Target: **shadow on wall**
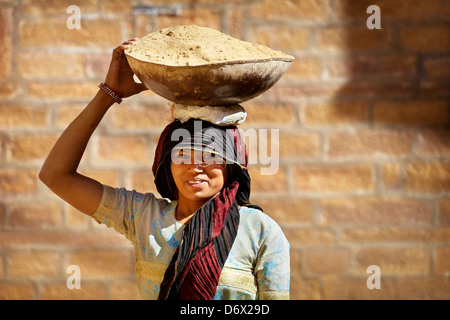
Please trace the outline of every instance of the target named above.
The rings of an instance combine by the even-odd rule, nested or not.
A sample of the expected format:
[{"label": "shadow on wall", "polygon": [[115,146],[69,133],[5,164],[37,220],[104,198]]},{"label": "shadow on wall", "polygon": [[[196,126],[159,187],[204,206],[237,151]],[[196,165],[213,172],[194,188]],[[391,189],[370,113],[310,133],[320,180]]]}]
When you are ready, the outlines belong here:
[{"label": "shadow on wall", "polygon": [[[289,202],[302,209],[312,206],[310,217],[295,221],[286,219],[285,230],[292,247],[292,277],[291,290],[293,299],[448,299],[450,286],[448,279],[449,262],[450,131],[450,48],[449,7],[446,1],[344,1],[331,1],[327,23],[307,24],[298,28],[313,30],[309,45],[297,54],[294,69],[308,73],[318,60],[320,76],[305,80],[295,73],[286,74],[289,80],[277,86],[271,94],[280,101],[298,105],[300,129],[305,139],[316,134],[320,148],[318,156],[285,163],[293,188]],[[366,282],[373,282],[371,265],[378,266],[381,289],[370,289]],[[379,22],[380,29],[368,27]]]}]

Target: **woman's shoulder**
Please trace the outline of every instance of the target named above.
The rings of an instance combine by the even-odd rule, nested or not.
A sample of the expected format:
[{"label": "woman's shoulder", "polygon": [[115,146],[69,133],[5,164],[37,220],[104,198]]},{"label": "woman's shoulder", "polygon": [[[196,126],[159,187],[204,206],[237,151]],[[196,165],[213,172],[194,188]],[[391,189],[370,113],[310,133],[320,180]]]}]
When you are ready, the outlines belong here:
[{"label": "woman's shoulder", "polygon": [[256,208],[242,206],[240,209],[240,225],[244,225],[248,228],[252,230],[256,230],[262,234],[277,233],[283,233],[281,228],[274,219],[267,214],[261,210]]},{"label": "woman's shoulder", "polygon": [[145,208],[149,206],[155,208],[155,207],[161,210],[165,210],[174,204],[168,199],[159,197],[152,192],[141,192],[134,189],[129,189],[122,187],[114,187],[103,185],[103,202],[108,206],[117,206],[118,203],[122,206],[131,206],[141,208]]}]

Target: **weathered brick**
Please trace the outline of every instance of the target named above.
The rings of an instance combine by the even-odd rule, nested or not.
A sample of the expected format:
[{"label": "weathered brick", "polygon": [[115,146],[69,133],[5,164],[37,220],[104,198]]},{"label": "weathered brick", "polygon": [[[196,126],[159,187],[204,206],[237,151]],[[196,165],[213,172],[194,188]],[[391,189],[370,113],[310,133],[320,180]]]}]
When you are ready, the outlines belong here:
[{"label": "weathered brick", "polygon": [[320,103],[307,103],[302,108],[302,113],[301,117],[304,124],[310,126],[338,126],[355,124],[354,125],[368,122],[368,106],[366,102],[362,101],[347,102],[343,101],[328,101]]},{"label": "weathered brick", "polygon": [[18,69],[21,76],[25,78],[47,78],[56,79],[66,77],[77,78],[84,76],[84,57],[80,54],[74,53],[76,54],[57,52],[42,52],[26,51],[20,53],[18,57]]},{"label": "weathered brick", "polygon": [[268,130],[264,129],[259,129],[255,130],[251,128],[247,128],[241,131],[248,150],[249,160],[249,164],[262,163],[265,158],[275,159],[279,160],[289,158],[314,158],[319,156],[320,152],[320,138],[317,134],[311,133],[304,133],[295,131],[279,129],[272,129]]},{"label": "weathered brick", "polygon": [[213,7],[205,8],[197,7],[199,8],[184,8],[181,15],[177,16],[162,15],[158,18],[157,25],[156,29],[160,29],[177,25],[189,25],[194,24],[200,26],[212,28],[221,31],[222,15],[221,11]]},{"label": "weathered brick", "polygon": [[309,275],[337,275],[344,274],[350,270],[351,266],[350,258],[351,256],[350,250],[346,248],[332,247],[324,247],[326,248],[317,247],[319,248],[307,249],[304,255],[305,273]]},{"label": "weathered brick", "polygon": [[98,159],[102,162],[132,163],[150,163],[151,159],[149,153],[148,139],[143,136],[108,136],[104,135],[99,137],[98,144]]},{"label": "weathered brick", "polygon": [[41,83],[39,82],[35,82],[29,83],[28,88],[28,94],[33,97],[39,99],[92,99],[98,90],[98,82],[84,82],[52,82],[48,83],[46,82]]},{"label": "weathered brick", "polygon": [[151,169],[146,170],[136,170],[131,172],[129,180],[130,180],[130,188],[133,189],[137,190],[137,191],[146,193],[147,192],[151,192],[157,194],[158,194],[155,183],[154,182],[154,176]]},{"label": "weathered brick", "polygon": [[109,291],[109,299],[114,300],[139,300],[141,299],[136,280],[124,280],[114,281],[111,285]]},{"label": "weathered brick", "polygon": [[12,42],[13,32],[13,7],[0,7],[0,46],[2,49],[2,53],[0,56],[0,78],[5,78],[11,76],[12,64],[11,66],[12,61],[13,53],[12,47],[13,41]]},{"label": "weathered brick", "polygon": [[425,59],[424,64],[424,68],[428,76],[435,77],[445,76],[449,76],[450,74],[450,57],[435,57],[431,58]]},{"label": "weathered brick", "polygon": [[12,230],[0,233],[0,248],[32,248],[43,245],[47,246],[51,246],[56,249],[59,248],[76,248],[94,246],[100,247],[105,246],[114,246],[124,248],[130,248],[130,242],[122,235],[112,230],[105,230],[106,227],[102,225],[96,233],[93,233],[92,230],[87,231],[63,230],[63,231],[56,229],[52,230],[48,229],[45,233],[33,232],[24,232],[20,230]]},{"label": "weathered brick", "polygon": [[135,14],[133,18],[134,22],[133,23],[133,36],[136,37],[140,38],[150,33],[154,32],[152,20],[152,16],[151,16],[141,13],[137,14]]},{"label": "weathered brick", "polygon": [[346,85],[341,85],[338,91],[334,93],[334,97],[355,98],[361,99],[376,98],[378,99],[383,98],[397,99],[410,97],[417,94],[417,82],[414,82],[410,77],[398,82],[398,79],[391,77],[383,77],[383,79],[358,78],[354,79],[347,79]]},{"label": "weathered brick", "polygon": [[267,20],[278,19],[296,19],[316,21],[322,21],[326,19],[329,7],[329,3],[324,0],[300,0],[286,1],[282,3],[276,1],[266,0],[261,2],[256,3],[249,6],[248,10],[250,18],[254,18]]},{"label": "weathered brick", "polygon": [[377,57],[367,56],[363,56],[348,58],[335,58],[328,61],[328,74],[333,78],[367,78],[383,76],[396,77],[411,77],[416,75],[417,71],[417,56],[405,56],[400,56]]},{"label": "weathered brick", "polygon": [[162,128],[169,124],[173,119],[171,116],[171,107],[167,104],[149,104],[146,103],[138,105],[120,106],[120,108],[111,108],[110,113],[112,120],[112,125],[117,128],[124,129],[139,129]]},{"label": "weathered brick", "polygon": [[22,170],[0,169],[0,196],[12,196],[25,195],[33,193],[37,191],[37,172],[33,170]]},{"label": "weathered brick", "polygon": [[439,201],[439,221],[441,225],[445,226],[449,226],[450,224],[450,198],[445,198]]},{"label": "weathered brick", "polygon": [[417,145],[416,150],[419,155],[450,155],[450,129],[430,129],[428,130],[423,130],[419,131],[417,139]]},{"label": "weathered brick", "polygon": [[435,193],[450,192],[450,162],[447,160],[440,161],[436,160],[435,161],[425,162],[417,162],[411,163],[406,166],[406,187],[409,192]]},{"label": "weathered brick", "polygon": [[58,137],[57,135],[51,134],[29,134],[25,135],[16,135],[11,137],[7,147],[10,153],[11,161],[25,161],[42,160],[46,158]]},{"label": "weathered brick", "polygon": [[303,165],[294,167],[295,179],[295,186],[298,191],[318,193],[339,192],[337,193],[348,192],[366,192],[374,190],[373,168],[369,165],[335,165],[333,166],[329,165],[325,166],[315,165]]},{"label": "weathered brick", "polygon": [[30,282],[25,282],[20,280],[16,281],[6,281],[2,280],[4,281],[0,281],[0,300],[31,300],[36,298],[36,295],[34,285]]},{"label": "weathered brick", "polygon": [[9,205],[9,212],[7,221],[7,225],[12,228],[17,229],[29,228],[32,229],[45,229],[60,226],[62,223],[62,209],[61,204],[54,202],[50,203],[34,203],[28,204],[24,203]]},{"label": "weathered brick", "polygon": [[90,52],[84,55],[85,63],[85,68],[84,72],[88,78],[95,78],[99,77],[102,78],[106,77],[107,71],[108,71],[111,59],[111,52],[105,53]]},{"label": "weathered brick", "polygon": [[351,0],[341,0],[334,2],[334,6],[333,15],[340,20],[365,20],[371,15],[365,12],[370,5],[376,5],[380,7],[382,23],[381,22],[382,29],[384,24],[384,18],[386,21],[393,20],[400,21],[404,20],[410,22],[416,22],[436,19],[436,17],[444,17],[443,13],[446,7],[445,2],[438,0],[431,0],[426,2],[419,0],[412,0],[408,1],[400,0],[361,0],[356,2]]},{"label": "weathered brick", "polygon": [[321,295],[321,291],[322,291],[321,287],[320,280],[316,278],[308,278],[306,279],[299,276],[291,276],[290,289],[290,295],[292,300],[320,300],[322,296]]},{"label": "weathered brick", "polygon": [[309,245],[328,245],[336,243],[336,238],[335,233],[327,229],[313,228],[284,228],[283,231],[291,246],[291,248],[296,248]]},{"label": "weathered brick", "polygon": [[20,22],[18,31],[20,44],[25,47],[79,47],[79,46],[91,48],[114,48],[126,39],[122,39],[122,27],[123,23],[119,23],[115,20],[111,19],[81,19],[80,29],[69,29],[67,26],[67,19],[68,18],[52,18],[44,19],[22,20]]},{"label": "weathered brick", "polygon": [[439,243],[445,243],[449,241],[450,237],[450,230],[446,229],[420,229],[412,227],[388,227],[388,228],[380,226],[381,227],[372,227],[348,229],[343,232],[341,238],[342,242],[365,243],[380,243],[382,242],[387,244],[392,243],[402,243],[406,242],[423,243],[428,243],[432,244]]},{"label": "weathered brick", "polygon": [[42,295],[42,299],[47,300],[102,300],[107,299],[107,292],[106,285],[99,281],[95,281],[87,280],[83,279],[83,273],[81,273],[81,289],[68,289],[66,282],[57,282],[57,281],[45,284],[43,287]]},{"label": "weathered brick", "polygon": [[[309,48],[311,36],[308,29],[304,28],[297,28],[285,26],[281,27],[269,25],[258,25],[250,27],[249,32],[248,41],[264,45],[276,50],[286,51],[301,50],[305,50]],[[276,33],[276,37],[272,36]]]},{"label": "weathered brick", "polygon": [[391,300],[396,298],[396,281],[389,278],[384,278],[382,272],[381,279],[381,290],[373,289],[371,290],[367,288],[366,282],[370,274],[361,277],[351,276],[327,277],[323,279],[323,288],[324,294],[323,299],[332,300]]},{"label": "weathered brick", "polygon": [[[4,223],[6,219],[6,207],[1,201],[0,204],[0,230],[4,228]],[[0,267],[0,278],[2,274],[2,267]],[[1,263],[1,258],[0,261]]]},{"label": "weathered brick", "polygon": [[[281,130],[279,134],[279,149],[280,159],[283,159],[287,157],[300,158],[312,158],[320,156],[321,145],[320,147],[321,139],[317,134],[313,133],[309,133],[293,132],[285,130]],[[269,142],[272,140],[268,140]]]},{"label": "weathered brick", "polygon": [[255,197],[252,198],[252,202],[256,203],[262,207],[265,213],[271,217],[280,224],[291,224],[295,223],[306,224],[312,224],[315,210],[314,201],[307,199],[302,199],[297,197],[293,198],[283,196],[279,198]]},{"label": "weathered brick", "polygon": [[289,67],[289,68],[283,77],[283,79],[289,80],[306,81],[311,81],[320,80],[322,75],[322,65],[319,59],[314,57],[301,57],[295,59]]},{"label": "weathered brick", "polygon": [[[258,125],[264,125],[266,126],[270,124],[275,125],[286,125],[290,124],[295,123],[295,108],[293,105],[286,103],[279,103],[275,104],[268,103],[264,103],[253,101],[249,101],[242,105],[247,113],[247,117],[245,123],[239,127],[245,129],[254,127]],[[273,117],[274,114],[278,114],[276,118]]]},{"label": "weathered brick", "polygon": [[434,217],[434,210],[433,206],[430,202],[406,198],[390,197],[364,197],[362,198],[358,197],[356,198],[331,198],[321,200],[321,205],[322,211],[320,223],[324,225],[349,225],[360,226],[367,225],[371,226],[378,225],[430,225]]},{"label": "weathered brick", "polygon": [[21,91],[17,82],[9,80],[0,80],[0,97],[6,99],[12,100],[12,99],[16,98]]},{"label": "weathered brick", "polygon": [[450,282],[448,276],[429,276],[425,277],[409,276],[403,276],[396,279],[396,287],[395,285],[396,293],[395,298],[399,300],[446,300],[450,299]]},{"label": "weathered brick", "polygon": [[87,229],[92,219],[86,215],[70,205],[66,203],[65,202],[66,212],[65,217],[66,225],[74,229]]},{"label": "weathered brick", "polygon": [[97,9],[97,2],[94,0],[78,0],[74,1],[70,0],[56,0],[52,1],[44,0],[25,0],[22,5],[23,7],[23,13],[26,15],[43,16],[41,15],[54,16],[60,16],[66,14],[68,18],[71,15],[67,13],[67,8],[71,5],[76,5],[79,7],[82,14],[90,13],[94,13]]},{"label": "weathered brick", "polygon": [[401,190],[404,186],[404,181],[403,166],[399,163],[386,163],[381,166],[382,180],[383,185],[384,189],[389,190]]},{"label": "weathered brick", "polygon": [[382,101],[375,104],[373,112],[373,116],[375,124],[396,124],[400,125],[437,124],[441,124],[446,123],[449,115],[447,109],[446,102],[441,100],[431,101],[416,101]]},{"label": "weathered brick", "polygon": [[[444,97],[449,97],[450,93],[448,89],[450,86],[450,79],[447,77],[439,77],[441,78],[427,80],[426,78],[420,82],[420,97],[424,97],[431,100],[435,98]],[[447,116],[443,120],[449,121],[449,116],[447,111]]]},{"label": "weathered brick", "polygon": [[300,276],[302,273],[302,260],[303,252],[299,250],[294,249],[290,249],[290,270],[291,276]]},{"label": "weathered brick", "polygon": [[328,155],[330,158],[375,157],[379,158],[388,157],[400,157],[409,155],[412,151],[414,132],[402,130],[365,130],[353,131],[351,132],[336,132],[329,135],[328,146]]},{"label": "weathered brick", "polygon": [[431,267],[431,253],[428,249],[419,247],[389,247],[385,246],[381,247],[365,248],[357,249],[354,255],[355,263],[355,271],[365,274],[368,266],[372,265],[376,265],[380,267],[381,276],[386,275],[399,275],[403,276],[408,275],[428,275]]},{"label": "weathered brick", "polygon": [[443,52],[447,51],[450,47],[450,43],[448,40],[450,37],[450,28],[443,25],[441,26],[428,26],[430,27],[422,26],[404,27],[401,31],[401,43],[405,50],[424,53],[437,52]]},{"label": "weathered brick", "polygon": [[434,267],[435,269],[435,273],[438,274],[447,274],[447,276],[450,272],[450,247],[439,247],[438,249],[437,247],[435,254],[436,258],[436,262]]},{"label": "weathered brick", "polygon": [[22,128],[43,127],[47,126],[48,122],[47,120],[49,117],[49,110],[45,108],[36,107],[19,104],[14,104],[10,105],[6,105],[0,106],[0,114],[2,115],[0,118],[0,127],[15,128]]},{"label": "weathered brick", "polygon": [[257,192],[285,192],[287,189],[286,172],[284,168],[273,163],[270,163],[266,165],[249,165],[249,173],[251,177],[252,181],[252,191]]},{"label": "weathered brick", "polygon": [[225,9],[225,16],[224,21],[226,25],[227,29],[225,33],[235,38],[244,40],[244,29],[245,13],[239,9],[238,5],[234,4],[230,4]]},{"label": "weathered brick", "polygon": [[367,29],[366,26],[362,27],[356,27],[352,26],[346,27],[336,27],[326,27],[319,32],[317,42],[317,49],[322,51],[334,53],[337,52],[360,51],[367,51],[384,50],[388,49],[391,35],[388,29],[372,30]]},{"label": "weathered brick", "polygon": [[104,249],[102,250],[85,250],[77,252],[72,252],[67,259],[67,263],[79,266],[83,278],[91,278],[100,277],[107,278],[125,276],[129,275],[134,269],[134,265],[132,257],[132,252],[129,250]]},{"label": "weathered brick", "polygon": [[109,0],[111,1],[101,2],[101,4],[100,9],[102,13],[107,14],[121,14],[128,15],[132,12],[133,6],[133,2],[128,1],[114,0]]},{"label": "weathered brick", "polygon": [[35,250],[31,251],[14,251],[9,254],[9,275],[13,278],[31,278],[35,279],[40,277],[53,278],[60,276],[60,268],[61,258],[58,253],[50,250]]}]

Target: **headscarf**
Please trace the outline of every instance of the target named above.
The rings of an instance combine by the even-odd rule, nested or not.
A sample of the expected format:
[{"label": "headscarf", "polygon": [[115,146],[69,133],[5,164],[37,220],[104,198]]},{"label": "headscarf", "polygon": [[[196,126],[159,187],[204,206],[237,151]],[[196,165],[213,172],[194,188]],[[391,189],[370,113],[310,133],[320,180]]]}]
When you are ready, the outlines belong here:
[{"label": "headscarf", "polygon": [[178,120],[172,122],[162,131],[156,150],[154,163],[152,168],[155,178],[155,184],[160,195],[174,201],[178,196],[176,186],[171,173],[171,160],[172,150],[187,148],[212,152],[223,158],[232,171],[219,194],[208,201],[195,213],[185,228],[180,246],[176,250],[166,271],[160,287],[159,300],[183,299],[196,300],[211,300],[214,296],[221,272],[235,239],[239,223],[239,205],[260,208],[249,203],[250,191],[250,178],[247,168],[248,158],[244,141],[236,126],[217,126],[205,121],[196,119],[191,119],[183,123]]}]

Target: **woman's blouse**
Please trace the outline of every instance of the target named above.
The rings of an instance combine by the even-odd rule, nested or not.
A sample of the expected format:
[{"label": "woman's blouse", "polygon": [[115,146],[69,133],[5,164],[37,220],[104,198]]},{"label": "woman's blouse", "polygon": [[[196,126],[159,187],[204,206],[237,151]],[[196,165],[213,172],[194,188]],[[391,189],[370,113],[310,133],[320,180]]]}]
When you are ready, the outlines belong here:
[{"label": "woman's blouse", "polygon": [[[92,216],[96,221],[114,229],[127,237],[135,247],[135,263],[138,286],[142,299],[157,299],[165,271],[181,241],[185,225],[175,219],[175,211],[178,201],[171,201],[157,197],[151,193],[144,194],[122,188],[114,188],[104,185],[102,198],[97,210]],[[251,299],[289,299],[290,264],[289,257],[289,244],[282,231],[275,221],[261,211],[253,208],[241,207],[240,212],[240,221],[237,235],[221,274],[214,299],[224,300]]]}]

